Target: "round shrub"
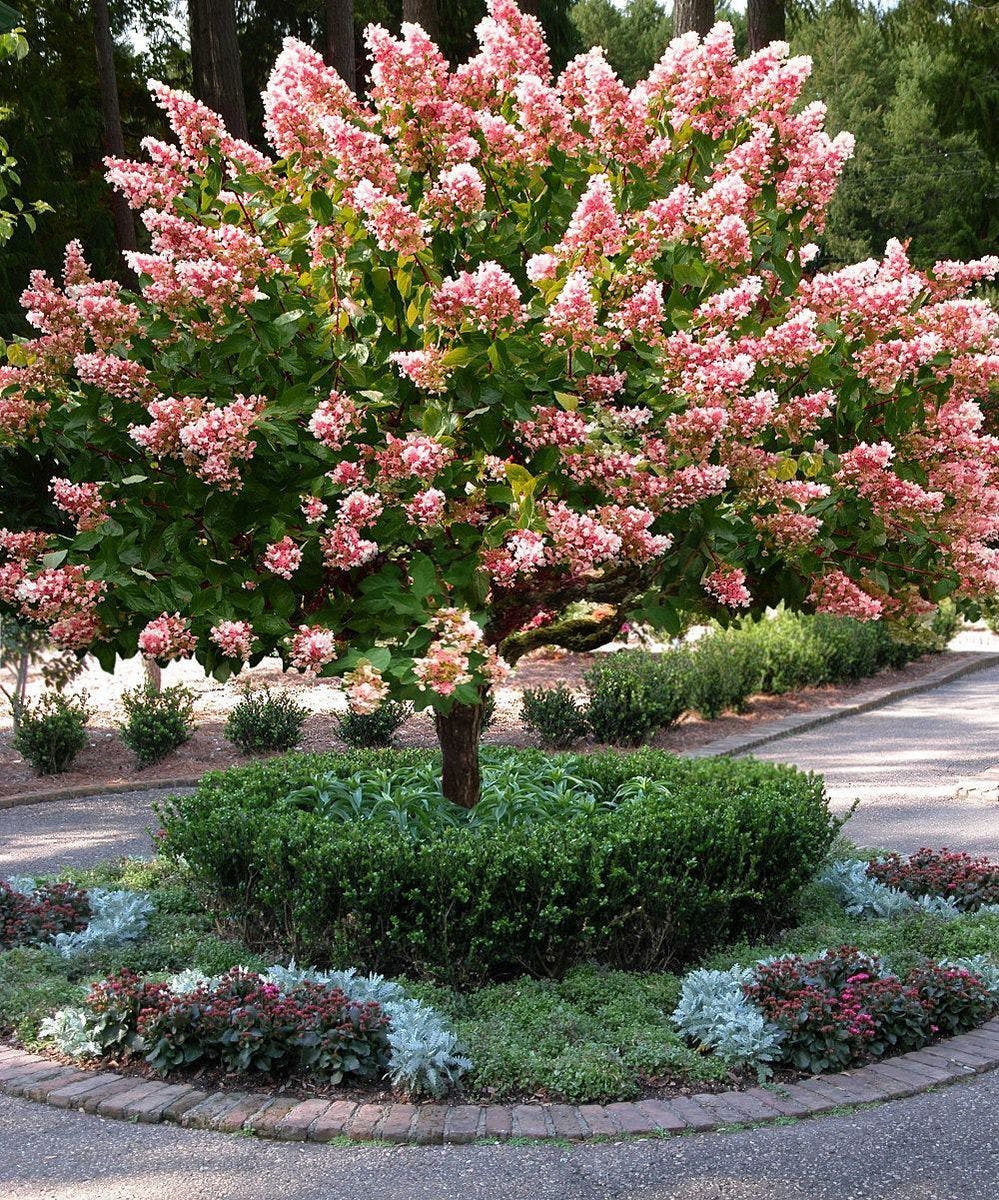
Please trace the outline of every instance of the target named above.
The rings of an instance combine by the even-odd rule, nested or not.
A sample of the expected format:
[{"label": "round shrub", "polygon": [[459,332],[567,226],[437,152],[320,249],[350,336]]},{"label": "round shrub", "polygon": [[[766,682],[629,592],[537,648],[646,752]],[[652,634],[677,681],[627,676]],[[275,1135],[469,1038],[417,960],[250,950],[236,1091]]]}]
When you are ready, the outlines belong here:
[{"label": "round shrub", "polygon": [[[791,768],[752,761],[682,760],[657,751],[549,756],[530,751],[495,752],[495,760],[530,774],[556,798],[547,806],[538,798],[507,816],[485,788],[486,815],[460,815],[419,803],[426,817],[399,819],[410,810],[391,796],[391,777],[422,766],[437,771],[437,759],[427,751],[381,752],[293,757],[206,776],[196,792],[160,805],[164,852],[182,858],[227,912],[237,914],[251,943],[275,942],[300,958],[467,986],[524,974],[557,977],[587,960],[629,970],[656,970],[682,964],[724,939],[756,935],[791,916],[802,888],[814,875],[835,832],[820,780]],[[316,778],[337,781],[326,793],[355,792],[358,772],[382,772],[384,794],[349,809],[329,804]],[[510,795],[525,791],[522,778]]]},{"label": "round shrub", "polygon": [[546,748],[560,750],[568,749],[576,742],[587,735],[588,725],[587,719],[572,691],[564,683],[552,688],[526,689],[523,695],[521,713],[523,725],[526,729],[536,734],[541,745]]},{"label": "round shrub", "polygon": [[67,770],[77,755],[87,744],[85,727],[90,715],[86,702],[86,696],[68,697],[60,693],[48,693],[35,704],[18,705],[16,730],[12,744],[39,774],[55,774]]},{"label": "round shrub", "polygon": [[274,695],[266,685],[254,692],[247,684],[243,690],[243,697],[230,713],[224,729],[225,738],[245,752],[256,752],[291,749],[298,743],[304,721],[308,715],[308,710],[296,703],[286,691]]},{"label": "round shrub", "polygon": [[134,753],[138,766],[142,768],[156,763],[191,737],[193,730],[193,695],[189,689],[179,685],[159,691],[151,688],[139,688],[123,694],[121,701],[127,718],[120,726],[121,740]]},{"label": "round shrub", "polygon": [[716,629],[699,641],[692,655],[688,691],[690,706],[707,719],[715,719],[727,710],[742,711],[747,699],[757,688],[760,677],[761,656],[752,638],[742,629],[736,627],[728,629]]},{"label": "round shrub", "polygon": [[336,716],[338,736],[349,746],[361,748],[385,748],[391,745],[398,730],[412,715],[412,706],[388,699],[372,712],[362,713],[349,710]]},{"label": "round shrub", "polygon": [[639,746],[660,730],[668,728],[689,706],[691,660],[687,651],[675,650],[660,654],[626,650],[604,656],[584,676],[590,697],[586,716],[594,736],[598,741],[621,746]]}]

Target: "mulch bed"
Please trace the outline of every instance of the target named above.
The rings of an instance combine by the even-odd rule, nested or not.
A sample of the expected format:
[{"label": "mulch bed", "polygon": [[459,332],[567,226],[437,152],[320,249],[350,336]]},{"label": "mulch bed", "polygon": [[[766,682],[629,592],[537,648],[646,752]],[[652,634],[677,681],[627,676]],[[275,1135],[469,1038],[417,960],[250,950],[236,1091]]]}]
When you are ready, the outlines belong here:
[{"label": "mulch bed", "polygon": [[[164,672],[164,686],[182,682],[196,693],[195,714],[198,726],[191,740],[157,764],[140,771],[118,735],[121,691],[142,682],[141,667],[132,659],[111,676],[95,668],[87,671],[71,690],[87,690],[94,715],[88,725],[89,743],[67,772],[39,778],[13,747],[9,716],[0,731],[0,798],[40,795],[61,788],[88,788],[94,793],[133,784],[137,791],[167,780],[198,777],[205,772],[253,761],[225,740],[223,731],[227,714],[240,698],[239,686],[206,679],[194,663],[174,664]],[[753,696],[744,712],[708,721],[686,714],[674,727],[656,736],[651,745],[683,754],[762,723],[836,704],[848,703],[872,689],[913,683],[940,666],[939,655],[929,655],[898,670],[888,670],[854,684],[817,686],[781,696]],[[598,654],[537,653],[520,663],[509,682],[498,690],[496,716],[484,742],[522,747],[537,744],[518,721],[522,690],[562,682],[582,692],[584,675]],[[266,662],[242,676],[254,683],[286,689],[313,714],[304,723],[301,749],[312,752],[345,748],[336,735],[332,714],[343,709],[343,695],[331,680],[306,680],[282,673],[279,664]],[[417,714],[399,731],[399,746],[436,746],[432,722],[425,714]],[[40,692],[40,682],[32,680],[31,695]],[[600,748],[589,743],[580,750]]]}]

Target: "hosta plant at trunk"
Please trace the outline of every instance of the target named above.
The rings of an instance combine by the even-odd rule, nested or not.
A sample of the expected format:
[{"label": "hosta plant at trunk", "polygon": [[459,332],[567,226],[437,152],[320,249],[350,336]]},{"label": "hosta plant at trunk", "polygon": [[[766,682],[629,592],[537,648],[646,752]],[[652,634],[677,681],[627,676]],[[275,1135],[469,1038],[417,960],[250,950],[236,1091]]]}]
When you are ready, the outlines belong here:
[{"label": "hosta plant at trunk", "polygon": [[668,625],[678,609],[735,610],[777,602],[868,619],[907,613],[951,593],[971,599],[996,588],[997,442],[982,433],[979,403],[996,368],[996,313],[966,292],[999,267],[996,260],[915,270],[897,242],[880,261],[815,275],[812,244],[853,139],[824,133],[822,105],[797,105],[809,65],[778,43],[739,63],[728,26],[674,40],[647,80],[628,90],[594,49],[553,78],[539,24],[508,0],[493,0],[479,30],[481,53],[453,71],[420,28],[368,29],[372,90],[361,102],[311,48],[288,40],[264,96],[270,158],[229,135],[217,116],[183,94],[154,83],[177,143],[147,142],[144,162],[110,162],[109,176],[142,217],[152,248],[129,257],[142,286],[135,296],[92,278],[79,245],[70,245],[62,286],[37,273],[23,298],[39,337],[9,347],[0,396],[2,436],[58,456],[53,499],[77,525],[76,536],[3,535],[2,600],[67,646],[92,648],[105,664],[138,650],[159,662],[193,654],[218,676],[277,651],[292,669],[342,677],[353,706],[369,710],[388,696],[434,709],[445,749],[447,794],[467,806],[477,800],[475,706],[511,660],[542,641],[598,646],[635,613]]}]

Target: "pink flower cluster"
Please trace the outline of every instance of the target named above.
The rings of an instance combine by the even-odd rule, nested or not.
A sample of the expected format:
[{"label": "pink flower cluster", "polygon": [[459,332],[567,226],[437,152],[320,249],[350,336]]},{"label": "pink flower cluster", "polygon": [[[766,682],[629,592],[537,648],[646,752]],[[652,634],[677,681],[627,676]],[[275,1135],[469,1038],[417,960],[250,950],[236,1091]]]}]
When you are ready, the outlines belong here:
[{"label": "pink flower cluster", "polygon": [[49,483],[55,505],[74,518],[77,529],[82,532],[94,529],[106,519],[108,512],[108,505],[102,498],[100,485],[95,483],[74,484],[65,478],[55,477]]},{"label": "pink flower cluster", "polygon": [[450,697],[459,686],[473,682],[477,672],[486,683],[499,682],[510,670],[493,648],[486,646],[482,629],[466,610],[446,608],[440,610],[428,624],[435,635],[425,654],[413,660],[413,673],[421,690],[432,692],[442,697]]},{"label": "pink flower cluster", "polygon": [[389,687],[379,671],[366,659],[344,677],[349,706],[354,713],[368,714],[377,710],[388,696]]},{"label": "pink flower cluster", "polygon": [[262,564],[265,569],[274,574],[289,581],[302,562],[302,551],[290,536],[285,536],[277,542],[268,544],[263,555]]},{"label": "pink flower cluster", "polygon": [[210,639],[226,657],[233,658],[246,663],[251,656],[254,640],[254,633],[251,625],[248,621],[226,620],[215,624],[210,631]]},{"label": "pink flower cluster", "polygon": [[338,651],[337,639],[332,631],[320,625],[309,626],[302,624],[290,640],[289,662],[291,667],[307,675],[317,675],[337,658]]},{"label": "pink flower cluster", "polygon": [[392,352],[389,357],[403,375],[410,379],[418,387],[433,394],[445,391],[450,374],[450,370],[445,364],[446,351],[437,347],[420,350]]},{"label": "pink flower cluster", "polygon": [[351,399],[336,391],[332,391],[328,398],[319,403],[311,416],[308,426],[310,433],[330,449],[336,451],[342,448],[350,434],[358,423],[359,417],[357,407]]},{"label": "pink flower cluster", "polygon": [[511,330],[524,322],[525,312],[515,281],[497,262],[487,261],[480,264],[474,272],[463,271],[456,277],[444,280],[433,296],[431,310],[432,319],[444,329],[459,329],[466,325],[495,335],[501,330]]},{"label": "pink flower cluster", "polygon": [[752,597],[746,585],[746,576],[743,569],[727,564],[722,564],[704,578],[703,583],[704,590],[726,607],[737,608],[749,607]]},{"label": "pink flower cluster", "polygon": [[197,644],[197,639],[191,632],[187,621],[177,613],[171,614],[163,613],[145,626],[138,636],[138,647],[143,656],[150,660],[162,663],[190,657],[194,654]]}]

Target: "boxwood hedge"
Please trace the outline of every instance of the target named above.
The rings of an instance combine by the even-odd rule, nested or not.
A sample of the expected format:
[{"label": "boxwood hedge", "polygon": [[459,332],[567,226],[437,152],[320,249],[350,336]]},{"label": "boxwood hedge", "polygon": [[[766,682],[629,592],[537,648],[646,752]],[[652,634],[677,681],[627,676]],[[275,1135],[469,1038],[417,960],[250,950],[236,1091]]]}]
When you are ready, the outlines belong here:
[{"label": "boxwood hedge", "polygon": [[820,778],[786,767],[749,760],[684,760],[659,751],[546,756],[534,751],[508,751],[543,776],[553,762],[567,766],[592,789],[598,807],[508,826],[433,828],[417,837],[387,820],[332,818],[317,799],[316,777],[352,778],[360,770],[418,764],[433,758],[429,751],[405,750],[292,756],[205,776],[196,792],[161,805],[163,852],[184,859],[212,902],[238,922],[249,941],[319,964],[354,965],[388,974],[427,978],[462,987],[521,974],[558,978],[581,961],[646,972],[680,966],[723,941],[757,936],[786,922],[836,832]]}]

